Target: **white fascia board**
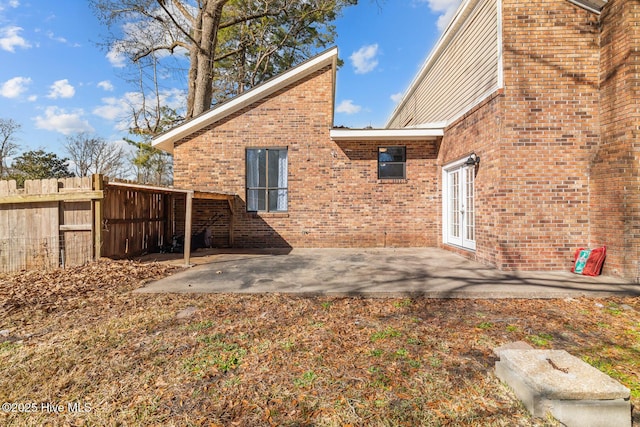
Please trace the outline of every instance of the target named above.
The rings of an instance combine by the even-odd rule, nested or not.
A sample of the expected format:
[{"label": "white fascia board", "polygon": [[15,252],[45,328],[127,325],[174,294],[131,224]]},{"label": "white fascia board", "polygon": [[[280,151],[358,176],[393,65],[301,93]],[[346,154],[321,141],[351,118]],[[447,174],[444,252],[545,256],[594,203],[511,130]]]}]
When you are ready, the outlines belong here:
[{"label": "white fascia board", "polygon": [[315,57],[251,90],[200,115],[156,137],[152,141],[153,147],[172,153],[175,142],[199,130],[240,110],[289,85],[310,75],[320,69],[335,62],[338,54],[338,48],[334,47]]},{"label": "white fascia board", "polygon": [[330,132],[330,138],[335,141],[371,141],[375,140],[382,141],[389,140],[389,141],[412,140],[430,140],[435,139],[444,135],[444,127],[436,126],[427,128],[379,129],[332,129]]},{"label": "white fascia board", "polygon": [[502,0],[496,0],[497,8],[497,38],[498,60],[498,87],[503,89],[504,85],[504,72],[503,39],[503,24],[502,20],[503,16],[503,7]]},{"label": "white fascia board", "polygon": [[417,88],[428,71],[432,67],[448,45],[467,16],[472,7],[476,5],[479,0],[464,0],[458,8],[455,14],[432,50],[421,68],[414,78],[409,87],[387,121],[385,127],[389,126],[409,98]]},{"label": "white fascia board", "polygon": [[567,0],[570,2],[580,7],[597,14],[601,13],[602,9],[606,4],[609,0]]}]

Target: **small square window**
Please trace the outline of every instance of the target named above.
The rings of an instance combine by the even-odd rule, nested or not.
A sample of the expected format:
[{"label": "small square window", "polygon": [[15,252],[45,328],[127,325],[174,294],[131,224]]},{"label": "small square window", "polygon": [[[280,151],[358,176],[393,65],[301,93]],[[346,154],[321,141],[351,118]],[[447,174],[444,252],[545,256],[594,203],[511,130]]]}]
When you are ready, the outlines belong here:
[{"label": "small square window", "polygon": [[402,146],[395,146],[391,147],[378,147],[378,179],[406,179],[406,147]]}]

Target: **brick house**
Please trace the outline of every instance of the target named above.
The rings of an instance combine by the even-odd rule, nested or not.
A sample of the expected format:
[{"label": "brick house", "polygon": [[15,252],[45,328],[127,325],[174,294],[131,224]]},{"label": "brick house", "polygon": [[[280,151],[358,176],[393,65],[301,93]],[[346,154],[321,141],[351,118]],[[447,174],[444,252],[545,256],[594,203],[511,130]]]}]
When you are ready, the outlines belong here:
[{"label": "brick house", "polygon": [[640,128],[639,90],[640,2],[633,0],[587,1],[577,0],[465,0],[383,129],[333,129],[334,93],[337,49],[329,50],[270,81],[155,138],[154,146],[174,153],[175,186],[235,194],[234,203],[207,201],[194,206],[194,227],[216,214],[210,237],[216,246],[257,247],[329,247],[440,246],[505,270],[568,270],[576,247],[608,245],[605,273],[640,281],[640,144],[637,139]]}]

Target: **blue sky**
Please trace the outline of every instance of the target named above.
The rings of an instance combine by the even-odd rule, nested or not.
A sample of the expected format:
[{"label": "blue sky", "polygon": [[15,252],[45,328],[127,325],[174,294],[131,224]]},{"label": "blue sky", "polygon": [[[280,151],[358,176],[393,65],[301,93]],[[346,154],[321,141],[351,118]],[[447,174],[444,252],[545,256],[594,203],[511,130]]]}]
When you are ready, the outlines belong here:
[{"label": "blue sky", "polygon": [[[17,139],[22,151],[41,148],[63,155],[66,136],[87,132],[110,141],[118,141],[127,135],[125,121],[127,106],[137,100],[136,87],[123,78],[124,70],[121,63],[100,46],[107,31],[92,13],[86,1],[70,0],[0,0],[0,118],[16,120],[22,127]],[[339,54],[345,65],[338,71],[335,124],[352,127],[383,126],[397,102],[419,69],[461,0],[360,0],[359,4],[346,9],[337,24]],[[184,78],[164,81],[166,103],[177,107],[183,101]]]}]

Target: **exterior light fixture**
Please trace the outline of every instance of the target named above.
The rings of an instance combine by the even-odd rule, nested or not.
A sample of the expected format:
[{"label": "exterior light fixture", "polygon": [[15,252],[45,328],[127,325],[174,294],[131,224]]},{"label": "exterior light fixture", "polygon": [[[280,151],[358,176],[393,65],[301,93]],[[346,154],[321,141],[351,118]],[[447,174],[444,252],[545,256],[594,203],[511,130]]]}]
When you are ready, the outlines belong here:
[{"label": "exterior light fixture", "polygon": [[464,164],[467,166],[475,166],[479,164],[480,162],[480,157],[476,155],[477,154],[473,152],[469,157]]}]

